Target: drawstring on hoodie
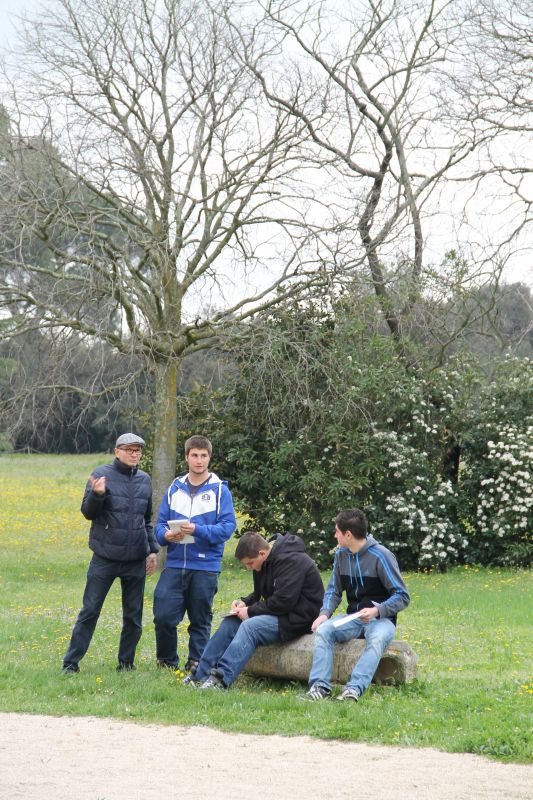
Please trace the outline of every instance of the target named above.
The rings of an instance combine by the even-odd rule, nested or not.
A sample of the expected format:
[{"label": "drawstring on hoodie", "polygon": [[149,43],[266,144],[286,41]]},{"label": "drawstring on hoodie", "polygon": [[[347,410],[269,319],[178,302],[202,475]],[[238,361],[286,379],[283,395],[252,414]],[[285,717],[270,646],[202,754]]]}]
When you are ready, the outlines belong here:
[{"label": "drawstring on hoodie", "polygon": [[[349,576],[351,585],[355,588],[355,594],[357,600],[358,596],[358,585],[360,581],[361,588],[364,588],[364,582],[359,560],[359,555],[355,553],[355,559],[353,558],[353,554],[349,552],[345,553],[349,563]],[[354,578],[355,580],[355,587],[354,586]]]},{"label": "drawstring on hoodie", "polygon": [[357,594],[357,577],[353,569],[353,565],[351,555],[349,552],[346,552],[346,556],[348,560],[350,582],[353,588],[354,582],[354,577],[355,579],[355,590]]},{"label": "drawstring on hoodie", "polygon": [[362,587],[364,587],[364,583],[362,574],[360,566],[359,558],[359,554],[357,552],[356,557],[356,563],[359,573],[361,584]]},{"label": "drawstring on hoodie", "polygon": [[[364,587],[364,582],[363,577],[360,566],[358,554],[355,554],[355,561],[352,554],[348,552],[346,554],[349,564],[349,571],[350,581],[353,587],[354,583],[354,577],[355,579],[355,587],[357,592],[357,588],[359,581],[362,587]],[[355,568],[356,566],[359,575],[357,575]]]},{"label": "drawstring on hoodie", "polygon": [[222,480],[221,482],[220,480],[218,489],[217,506],[217,518],[220,514],[221,497],[222,485]]}]

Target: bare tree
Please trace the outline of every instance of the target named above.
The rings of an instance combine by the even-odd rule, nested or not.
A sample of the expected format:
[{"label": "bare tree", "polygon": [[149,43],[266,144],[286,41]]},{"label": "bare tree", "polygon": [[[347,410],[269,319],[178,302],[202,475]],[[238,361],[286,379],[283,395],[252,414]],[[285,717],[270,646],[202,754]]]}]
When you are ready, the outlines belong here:
[{"label": "bare tree", "polygon": [[[293,62],[291,68],[273,69],[271,64],[254,58],[242,33],[241,48],[248,66],[260,78],[268,101],[292,115],[308,132],[306,157],[330,175],[329,196],[344,234],[341,258],[348,267],[366,265],[370,281],[400,357],[405,357],[409,326],[428,291],[435,291],[439,273],[434,269],[435,255],[428,257],[424,250],[429,232],[438,226],[440,190],[447,180],[466,182],[478,177],[478,164],[473,158],[491,136],[484,125],[463,117],[459,125],[451,110],[460,96],[452,78],[461,63],[460,46],[464,21],[457,13],[457,3],[440,0],[374,0],[354,0],[350,2],[274,0],[262,3],[264,16],[259,24],[266,25],[278,36],[283,36],[284,55]],[[448,296],[474,277],[463,273],[444,276],[443,286]]]},{"label": "bare tree", "polygon": [[[477,197],[484,195],[486,204],[491,205],[506,223],[501,238],[502,246],[507,249],[511,246],[524,248],[523,260],[531,259],[530,231],[532,222],[533,194],[532,184],[533,164],[531,141],[533,130],[533,9],[529,0],[468,0],[464,5],[465,21],[463,28],[463,56],[462,69],[454,77],[455,90],[460,100],[460,110],[464,123],[484,129],[487,143],[484,163],[477,186]],[[493,213],[493,226],[501,228],[502,226]]]},{"label": "bare tree", "polygon": [[[227,18],[235,11],[231,1],[194,0],[57,0],[38,19],[24,24],[24,60],[4,78],[10,82],[10,95],[6,102],[11,120],[10,146],[1,164],[3,234],[0,255],[0,306],[10,314],[9,336],[36,327],[51,331],[71,330],[89,342],[98,338],[120,353],[134,355],[155,381],[154,492],[157,500],[174,475],[176,455],[176,393],[180,364],[185,355],[210,346],[230,322],[252,317],[257,311],[301,294],[325,278],[324,261],[304,219],[313,199],[296,186],[299,164],[292,152],[303,126],[282,107],[269,107],[249,67],[235,58],[235,36]],[[252,39],[246,43],[248,62],[271,57],[272,46]]]},{"label": "bare tree", "polygon": [[[2,336],[13,336],[35,328],[63,338],[70,329],[81,342],[103,341],[153,376],[155,433],[154,485],[157,499],[173,474],[176,451],[176,390],[183,357],[215,344],[228,325],[311,290],[344,291],[355,280],[371,285],[400,357],[408,358],[410,331],[424,329],[439,336],[439,359],[467,323],[460,319],[453,330],[431,323],[434,304],[424,304],[428,295],[445,299],[473,282],[467,259],[451,259],[455,271],[436,271],[425,249],[430,230],[434,230],[445,181],[470,187],[473,198],[492,166],[482,162],[502,128],[496,101],[493,118],[475,108],[463,91],[469,67],[466,51],[480,31],[481,16],[468,13],[468,0],[268,0],[52,0],[47,12],[24,26],[24,57],[5,75],[11,131],[0,118],[0,305],[3,310]],[[498,0],[483,0],[484,5],[499,8]],[[91,391],[106,391],[101,379]]]}]

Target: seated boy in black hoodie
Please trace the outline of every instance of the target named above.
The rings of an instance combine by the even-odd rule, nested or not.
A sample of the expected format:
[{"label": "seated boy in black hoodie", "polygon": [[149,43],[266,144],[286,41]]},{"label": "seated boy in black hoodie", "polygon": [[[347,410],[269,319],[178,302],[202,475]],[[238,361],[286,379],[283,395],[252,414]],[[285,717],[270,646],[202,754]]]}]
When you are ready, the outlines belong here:
[{"label": "seated boy in black hoodie", "polygon": [[187,677],[185,681],[202,689],[224,689],[232,685],[258,646],[287,641],[311,631],[311,625],[320,609],[324,592],[320,574],[314,562],[306,552],[303,541],[297,536],[289,533],[279,534],[268,542],[258,533],[251,531],[244,534],[238,543],[235,555],[249,570],[253,570],[254,590],[250,595],[232,603],[229,615],[224,618],[219,628],[207,644],[193,679]]}]

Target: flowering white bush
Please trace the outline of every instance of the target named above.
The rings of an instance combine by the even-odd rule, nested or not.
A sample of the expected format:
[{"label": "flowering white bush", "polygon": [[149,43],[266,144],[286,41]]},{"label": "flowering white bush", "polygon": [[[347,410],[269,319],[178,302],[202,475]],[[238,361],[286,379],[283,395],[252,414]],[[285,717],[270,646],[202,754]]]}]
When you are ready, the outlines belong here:
[{"label": "flowering white bush", "polygon": [[486,387],[464,436],[464,468],[461,474],[462,509],[469,520],[472,535],[469,549],[471,559],[477,562],[527,566],[533,559],[533,417],[531,413],[531,399],[533,395],[533,361],[526,359],[507,358],[492,384]]},{"label": "flowering white bush", "polygon": [[235,352],[237,369],[228,383],[211,393],[203,385],[183,399],[181,418],[184,436],[192,426],[211,431],[221,471],[231,482],[235,498],[253,526],[268,532],[300,530],[311,554],[322,567],[330,567],[334,538],[334,518],[341,509],[357,506],[366,512],[372,533],[397,554],[402,569],[435,567],[443,569],[456,563],[527,565],[531,562],[531,489],[525,487],[531,473],[531,398],[533,394],[533,360],[512,357],[490,361],[490,378],[479,359],[459,350],[436,369],[406,369],[389,339],[370,335],[365,320],[340,303],[333,319],[312,306],[276,316],[254,334],[253,347]]},{"label": "flowering white bush", "polygon": [[467,541],[460,533],[455,522],[454,508],[457,500],[455,491],[450,481],[435,483],[435,476],[427,457],[427,453],[412,446],[409,435],[399,435],[395,432],[375,432],[375,437],[389,457],[390,474],[384,485],[389,487],[384,503],[373,508],[373,533],[397,554],[400,561],[407,555],[407,563],[414,561],[423,567],[435,566],[441,568],[456,564],[463,554]]},{"label": "flowering white bush", "polygon": [[491,476],[482,479],[476,514],[479,531],[482,535],[492,535],[502,538],[508,536],[516,537],[533,534],[533,425],[529,425],[523,431],[513,424],[502,427],[498,441],[488,441],[488,466]]}]

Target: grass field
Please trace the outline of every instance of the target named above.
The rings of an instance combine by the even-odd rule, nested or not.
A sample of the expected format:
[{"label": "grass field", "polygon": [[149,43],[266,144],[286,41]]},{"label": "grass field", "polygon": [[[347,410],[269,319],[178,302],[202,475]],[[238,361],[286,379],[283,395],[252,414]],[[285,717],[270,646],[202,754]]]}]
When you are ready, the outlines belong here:
[{"label": "grass field", "polygon": [[[147,580],[144,633],[138,649],[137,672],[116,674],[115,666],[120,627],[120,592],[116,584],[106,602],[93,642],[77,676],[60,675],[61,663],[80,604],[89,557],[87,545],[88,524],[78,512],[84,485],[91,468],[109,459],[105,456],[0,456],[0,589],[2,600],[0,611],[0,710],[59,715],[92,715],[166,724],[209,725],[224,730],[291,735],[301,734],[354,741],[433,747],[449,751],[478,753],[504,761],[532,761],[533,655],[532,573],[491,569],[461,568],[446,574],[406,574],[412,605],[399,616],[398,637],[409,641],[420,657],[418,681],[406,687],[372,687],[358,704],[323,703],[307,704],[297,699],[304,686],[243,678],[227,693],[199,693],[181,686],[181,675],[155,669],[151,605],[156,575]],[[249,591],[251,576],[233,559],[231,542],[227,547],[215,608],[215,625],[233,597]],[[180,627],[182,642],[186,634],[186,623]]]}]

